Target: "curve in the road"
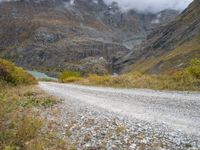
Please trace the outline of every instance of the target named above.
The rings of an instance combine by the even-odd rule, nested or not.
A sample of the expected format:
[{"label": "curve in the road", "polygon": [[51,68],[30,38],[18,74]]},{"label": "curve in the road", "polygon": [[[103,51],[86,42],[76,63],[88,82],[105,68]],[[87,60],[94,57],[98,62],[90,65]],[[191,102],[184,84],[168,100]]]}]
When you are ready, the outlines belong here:
[{"label": "curve in the road", "polygon": [[200,93],[195,92],[191,93],[187,92],[164,92],[151,90],[139,89],[121,89],[98,87],[82,86],[78,85],[66,84],[52,83],[40,82],[39,85],[40,88],[53,95],[58,96],[64,98],[67,102],[67,98],[69,98],[89,104],[99,108],[99,107],[107,110],[113,112],[130,117],[152,123],[165,123],[174,130],[178,130],[191,135],[200,136]]}]

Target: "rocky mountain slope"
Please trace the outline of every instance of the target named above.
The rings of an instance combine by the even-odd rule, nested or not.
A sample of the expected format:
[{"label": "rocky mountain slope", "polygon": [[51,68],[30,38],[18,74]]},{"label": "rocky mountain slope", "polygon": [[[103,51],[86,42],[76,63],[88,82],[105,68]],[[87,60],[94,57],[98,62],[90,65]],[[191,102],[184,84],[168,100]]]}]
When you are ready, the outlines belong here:
[{"label": "rocky mountain slope", "polygon": [[186,67],[193,58],[200,58],[200,0],[196,0],[173,21],[166,25],[160,27],[149,35],[144,43],[138,48],[131,52],[127,55],[114,64],[123,72],[129,70],[146,72],[153,73],[162,73],[171,71]]},{"label": "rocky mountain slope", "polygon": [[35,69],[47,72],[57,72],[68,69],[78,71],[85,73],[89,72],[102,74],[103,73],[112,72],[114,67],[115,62],[125,55],[130,52],[130,48],[134,47],[141,43],[152,30],[154,28],[167,22],[165,20],[171,20],[179,13],[172,10],[166,10],[156,14],[142,14],[132,10],[123,13],[115,2],[110,5],[106,5],[102,0],[39,0],[25,0],[27,1],[20,0],[18,1],[9,1],[0,3],[0,53],[2,57],[9,59],[28,69]]}]

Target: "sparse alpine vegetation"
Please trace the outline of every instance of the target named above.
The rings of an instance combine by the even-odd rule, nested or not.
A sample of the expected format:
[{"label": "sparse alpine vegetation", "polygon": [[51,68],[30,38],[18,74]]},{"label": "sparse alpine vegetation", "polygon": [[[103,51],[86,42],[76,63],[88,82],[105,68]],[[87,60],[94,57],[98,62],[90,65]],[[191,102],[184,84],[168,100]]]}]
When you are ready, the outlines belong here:
[{"label": "sparse alpine vegetation", "polygon": [[0,59],[0,81],[5,82],[9,84],[15,85],[24,84],[22,85],[36,84],[37,82],[35,78],[21,68],[16,66],[12,63],[6,60],[2,59]]},{"label": "sparse alpine vegetation", "polygon": [[[200,148],[199,119],[199,92],[165,92],[146,90],[134,90],[77,86],[77,85],[65,85],[51,82],[72,83],[86,85],[122,88],[143,88],[161,90],[200,91],[200,0],[195,0],[181,13],[175,10],[164,10],[158,13],[140,12],[134,10],[122,11],[118,3],[107,4],[104,0],[77,0],[73,1],[69,0],[52,0],[0,1],[0,134],[0,150],[66,150],[81,149],[189,149]],[[27,71],[17,66],[13,62],[29,70],[41,71],[55,78],[45,76],[41,80],[34,74],[28,74],[35,71]],[[41,89],[63,100],[63,104],[55,98],[44,93]],[[115,72],[121,75],[110,75]]]},{"label": "sparse alpine vegetation", "polygon": [[45,94],[35,87],[36,82],[37,83],[36,79],[22,69],[7,61],[0,58],[0,149],[3,150],[42,150],[47,149],[52,150],[57,149],[62,150],[71,149],[75,149],[73,145],[69,141],[64,141],[58,136],[56,132],[48,127],[50,122],[44,119],[40,115],[41,111],[54,105],[58,102],[56,99]]},{"label": "sparse alpine vegetation", "polygon": [[[50,129],[50,122],[40,117],[40,113],[45,109],[52,106],[57,103],[57,100],[45,94],[38,89],[34,86],[22,86],[12,87],[8,85],[0,88],[0,150],[18,150],[16,149],[24,150],[42,150],[46,149],[53,150],[57,149],[61,150],[76,149],[69,141],[64,141],[57,135],[57,131]],[[33,111],[37,109],[39,111]]]},{"label": "sparse alpine vegetation", "polygon": [[193,59],[191,62],[190,66],[185,69],[180,70],[178,71],[174,71],[169,73],[154,75],[150,74],[146,74],[139,72],[132,72],[130,73],[117,76],[114,76],[106,75],[107,76],[90,75],[86,78],[84,80],[84,78],[77,83],[80,83],[86,85],[108,86],[116,87],[129,88],[147,88],[159,90],[186,90],[199,91],[200,89],[200,59]]},{"label": "sparse alpine vegetation", "polygon": [[59,80],[60,82],[65,83],[73,82],[81,80],[81,74],[78,72],[69,71],[65,71],[61,73],[60,72]]},{"label": "sparse alpine vegetation", "polygon": [[191,61],[191,65],[188,69],[189,73],[195,77],[199,79],[200,79],[200,59],[194,59]]}]

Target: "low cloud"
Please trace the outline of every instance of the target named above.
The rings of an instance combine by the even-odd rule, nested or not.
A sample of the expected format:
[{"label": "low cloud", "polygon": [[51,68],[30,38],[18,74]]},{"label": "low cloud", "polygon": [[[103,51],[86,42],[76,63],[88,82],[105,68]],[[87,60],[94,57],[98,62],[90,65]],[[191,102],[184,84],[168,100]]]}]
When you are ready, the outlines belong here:
[{"label": "low cloud", "polygon": [[[133,9],[139,12],[148,12],[155,13],[161,11],[165,9],[173,9],[181,11],[185,9],[193,0],[104,0],[105,3],[110,4],[113,2],[117,2],[118,3],[120,8],[125,11],[131,9]],[[0,0],[0,2],[9,1],[19,1],[17,0]]]},{"label": "low cloud", "polygon": [[122,10],[126,10],[133,9],[140,12],[150,12],[155,13],[161,11],[165,9],[173,9],[181,11],[185,9],[193,0],[103,0],[106,2],[104,3],[110,4],[114,1],[117,2]]}]

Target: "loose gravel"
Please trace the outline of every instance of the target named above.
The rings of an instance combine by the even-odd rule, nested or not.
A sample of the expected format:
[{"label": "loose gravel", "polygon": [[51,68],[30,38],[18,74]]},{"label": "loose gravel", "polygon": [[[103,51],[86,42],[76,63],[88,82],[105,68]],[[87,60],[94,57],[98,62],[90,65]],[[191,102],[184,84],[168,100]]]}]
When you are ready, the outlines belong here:
[{"label": "loose gravel", "polygon": [[137,89],[124,89],[104,88],[65,84],[40,82],[39,87],[48,93],[62,99],[62,102],[43,112],[43,116],[53,122],[53,126],[59,130],[60,136],[65,139],[70,138],[73,143],[77,145],[77,149],[100,149],[115,150],[128,149],[132,150],[155,149],[187,149],[196,150],[200,149],[200,93],[182,92],[164,92],[151,90]]}]

